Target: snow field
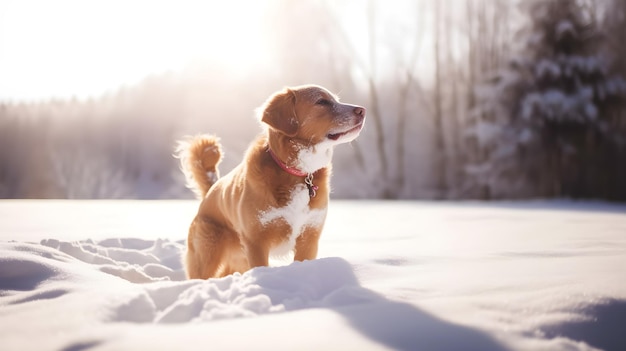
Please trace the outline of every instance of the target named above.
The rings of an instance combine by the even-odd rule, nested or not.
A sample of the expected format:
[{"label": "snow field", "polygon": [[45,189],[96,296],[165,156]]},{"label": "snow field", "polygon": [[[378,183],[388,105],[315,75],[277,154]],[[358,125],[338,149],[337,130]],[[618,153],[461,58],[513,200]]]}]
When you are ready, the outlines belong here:
[{"label": "snow field", "polygon": [[[626,207],[598,203],[532,202],[516,204],[457,204],[362,202],[332,202],[317,260],[260,268],[219,279],[185,281],[180,258],[187,226],[196,203],[190,202],[0,202],[0,341],[3,349],[49,350],[206,349],[303,349],[416,350],[618,350],[626,344],[621,327],[626,321]],[[111,236],[114,232],[125,234],[142,225],[142,230],[127,238]],[[73,240],[83,228],[83,240]],[[69,240],[62,235],[67,227]],[[181,227],[177,234],[168,230]]]}]

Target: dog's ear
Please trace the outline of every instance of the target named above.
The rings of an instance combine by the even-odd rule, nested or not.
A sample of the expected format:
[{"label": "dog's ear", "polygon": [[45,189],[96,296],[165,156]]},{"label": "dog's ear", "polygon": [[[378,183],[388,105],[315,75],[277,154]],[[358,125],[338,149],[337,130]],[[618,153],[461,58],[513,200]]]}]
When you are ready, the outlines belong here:
[{"label": "dog's ear", "polygon": [[296,98],[294,92],[287,88],[286,89],[270,97],[265,104],[262,112],[261,121],[267,124],[274,129],[279,131],[288,136],[292,137],[296,135],[299,125],[295,109]]}]

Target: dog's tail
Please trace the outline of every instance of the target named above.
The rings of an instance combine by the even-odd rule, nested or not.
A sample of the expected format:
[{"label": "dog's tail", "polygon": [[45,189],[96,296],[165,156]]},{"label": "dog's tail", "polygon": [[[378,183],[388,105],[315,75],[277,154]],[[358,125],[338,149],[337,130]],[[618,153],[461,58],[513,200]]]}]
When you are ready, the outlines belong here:
[{"label": "dog's tail", "polygon": [[219,172],[217,167],[222,158],[222,151],[221,146],[217,137],[212,135],[201,135],[197,136],[191,137],[179,142],[176,149],[176,157],[180,159],[181,167],[186,179],[186,186],[193,191],[199,199],[203,199],[211,187],[219,179]]}]

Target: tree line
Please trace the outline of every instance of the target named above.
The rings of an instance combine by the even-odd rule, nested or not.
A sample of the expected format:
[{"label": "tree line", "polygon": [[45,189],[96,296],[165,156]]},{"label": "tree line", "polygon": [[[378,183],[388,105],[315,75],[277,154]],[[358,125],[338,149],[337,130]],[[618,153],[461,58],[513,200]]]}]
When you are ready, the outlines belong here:
[{"label": "tree line", "polygon": [[[427,199],[490,199],[552,197],[597,198],[626,201],[626,38],[626,3],[616,0],[530,0],[515,2],[504,0],[429,0],[398,2],[394,9],[381,0],[328,2],[317,0],[289,1],[269,1],[265,14],[270,51],[274,53],[273,65],[252,70],[243,78],[234,78],[215,63],[195,64],[180,72],[155,75],[134,86],[88,100],[45,101],[35,103],[1,102],[0,112],[0,198],[169,198],[190,197],[172,154],[175,141],[186,134],[208,132],[220,135],[227,151],[222,173],[235,166],[250,140],[260,131],[253,112],[269,94],[283,86],[316,82],[338,93],[343,100],[368,107],[366,129],[353,144],[336,149],[332,196],[348,198]],[[346,21],[345,12],[358,19]]]}]

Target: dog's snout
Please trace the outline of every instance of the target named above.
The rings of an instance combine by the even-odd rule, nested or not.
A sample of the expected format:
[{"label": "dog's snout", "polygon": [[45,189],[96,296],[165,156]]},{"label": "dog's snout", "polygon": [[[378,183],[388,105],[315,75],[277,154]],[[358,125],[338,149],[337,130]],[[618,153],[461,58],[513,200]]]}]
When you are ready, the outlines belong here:
[{"label": "dog's snout", "polygon": [[364,117],[365,115],[366,109],[362,107],[356,106],[353,111],[357,116]]}]

